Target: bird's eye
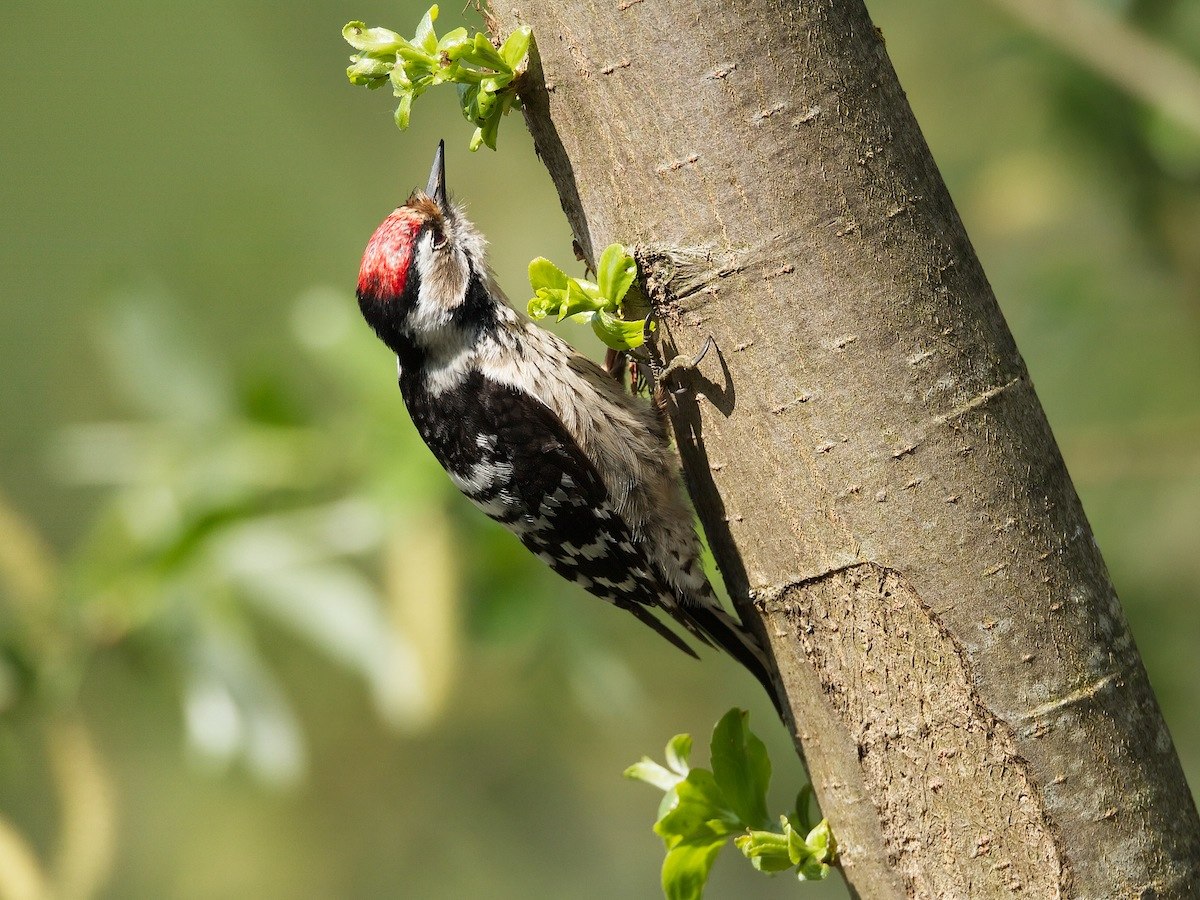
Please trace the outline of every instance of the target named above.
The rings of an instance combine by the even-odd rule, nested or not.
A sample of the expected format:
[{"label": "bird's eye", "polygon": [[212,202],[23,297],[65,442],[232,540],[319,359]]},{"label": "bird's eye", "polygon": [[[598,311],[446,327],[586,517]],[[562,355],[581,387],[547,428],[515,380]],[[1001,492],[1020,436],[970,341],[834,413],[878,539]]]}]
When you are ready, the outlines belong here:
[{"label": "bird's eye", "polygon": [[431,246],[433,250],[439,250],[445,247],[447,243],[447,236],[440,230],[436,229],[432,231]]}]

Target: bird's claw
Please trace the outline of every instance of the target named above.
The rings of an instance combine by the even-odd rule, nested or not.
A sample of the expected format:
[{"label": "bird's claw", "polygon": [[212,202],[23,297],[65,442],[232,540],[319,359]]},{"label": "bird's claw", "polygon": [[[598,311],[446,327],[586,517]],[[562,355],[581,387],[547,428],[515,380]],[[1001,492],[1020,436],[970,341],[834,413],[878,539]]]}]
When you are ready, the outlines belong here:
[{"label": "bird's claw", "polygon": [[[715,344],[714,338],[710,335],[706,340],[700,351],[692,359],[681,355],[675,356],[661,371],[659,376],[661,383],[665,384],[667,380],[682,372],[690,371],[696,369],[710,350]],[[687,387],[680,387],[672,390],[675,395],[683,393]]]}]

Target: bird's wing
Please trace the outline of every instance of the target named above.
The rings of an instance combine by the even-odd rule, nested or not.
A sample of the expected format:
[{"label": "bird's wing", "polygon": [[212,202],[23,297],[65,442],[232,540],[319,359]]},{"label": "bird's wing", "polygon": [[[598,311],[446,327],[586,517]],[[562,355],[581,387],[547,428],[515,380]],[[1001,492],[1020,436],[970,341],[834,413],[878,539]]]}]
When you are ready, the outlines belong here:
[{"label": "bird's wing", "polygon": [[[472,375],[457,389],[438,397],[437,429],[461,428],[459,435],[422,434],[460,489],[481,510],[513,531],[525,546],[557,572],[602,599],[627,610],[683,651],[695,656],[691,648],[649,611],[656,608],[664,609],[698,639],[709,644],[707,636],[681,610],[676,597],[617,508],[596,469],[552,410],[527,392],[479,375]],[[410,410],[420,430],[420,411],[410,402]],[[479,453],[463,457],[461,447],[473,447]],[[451,456],[439,452],[439,447],[456,448]]]}]

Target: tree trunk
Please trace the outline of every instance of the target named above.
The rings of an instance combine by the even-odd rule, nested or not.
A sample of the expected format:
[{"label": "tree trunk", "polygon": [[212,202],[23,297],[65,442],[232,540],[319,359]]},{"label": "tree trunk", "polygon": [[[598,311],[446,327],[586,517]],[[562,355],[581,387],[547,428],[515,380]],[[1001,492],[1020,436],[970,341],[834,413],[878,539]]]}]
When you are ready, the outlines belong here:
[{"label": "tree trunk", "polygon": [[861,0],[816,3],[698,0],[492,0],[498,31],[529,24],[539,48],[523,88],[528,123],[585,254],[616,240],[636,247],[649,293],[669,339],[690,354],[711,334],[717,343],[671,411],[693,497],[731,593],[745,618],[761,625],[777,661],[797,740],[841,847],[846,878],[862,897],[1195,897],[1200,889],[1200,822],[1171,741],[1091,532],[1022,361]]}]

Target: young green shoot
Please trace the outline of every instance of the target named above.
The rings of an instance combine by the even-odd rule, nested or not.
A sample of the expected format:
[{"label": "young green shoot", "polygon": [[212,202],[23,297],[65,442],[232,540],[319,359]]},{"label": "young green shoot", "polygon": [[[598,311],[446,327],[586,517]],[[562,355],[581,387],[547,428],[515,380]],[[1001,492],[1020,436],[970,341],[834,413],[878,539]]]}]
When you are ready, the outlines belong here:
[{"label": "young green shoot", "polygon": [[611,349],[628,351],[644,343],[647,326],[647,319],[625,319],[622,309],[622,300],[637,278],[637,263],[621,244],[611,244],[602,252],[597,268],[597,282],[570,277],[546,258],[539,257],[529,264],[529,280],[536,295],[528,301],[527,310],[532,319],[539,320],[554,316],[558,322],[568,318],[573,321],[590,323],[597,337]]},{"label": "young green shoot", "polygon": [[700,900],[716,856],[729,838],[758,871],[772,874],[795,868],[797,878],[802,881],[826,879],[837,854],[836,844],[826,819],[814,824],[810,812],[812,789],[808,784],[800,791],[793,814],[778,816],[779,831],[771,829],[766,798],[772,768],[762,741],[748,729],[748,712],[733,708],[714,727],[710,748],[711,771],[689,766],[692,737],[686,734],[676,735],[666,746],[666,767],[646,757],[626,770],[625,777],[646,782],[664,792],[654,829],[663,841],[667,850],[662,869],[662,889],[667,900]]},{"label": "young green shoot", "polygon": [[469,146],[473,152],[485,144],[494,151],[501,117],[520,105],[516,85],[524,69],[531,39],[530,29],[522,27],[512,32],[499,48],[495,47],[484,33],[469,34],[466,28],[459,27],[439,38],[434,29],[439,10],[435,3],[423,16],[411,41],[385,28],[367,26],[361,22],[350,22],[343,29],[343,37],[356,51],[347,70],[350,82],[374,90],[390,82],[398,102],[394,117],[400,130],[408,129],[414,100],[431,87],[440,84],[455,84],[458,90],[463,116],[476,127]]}]

